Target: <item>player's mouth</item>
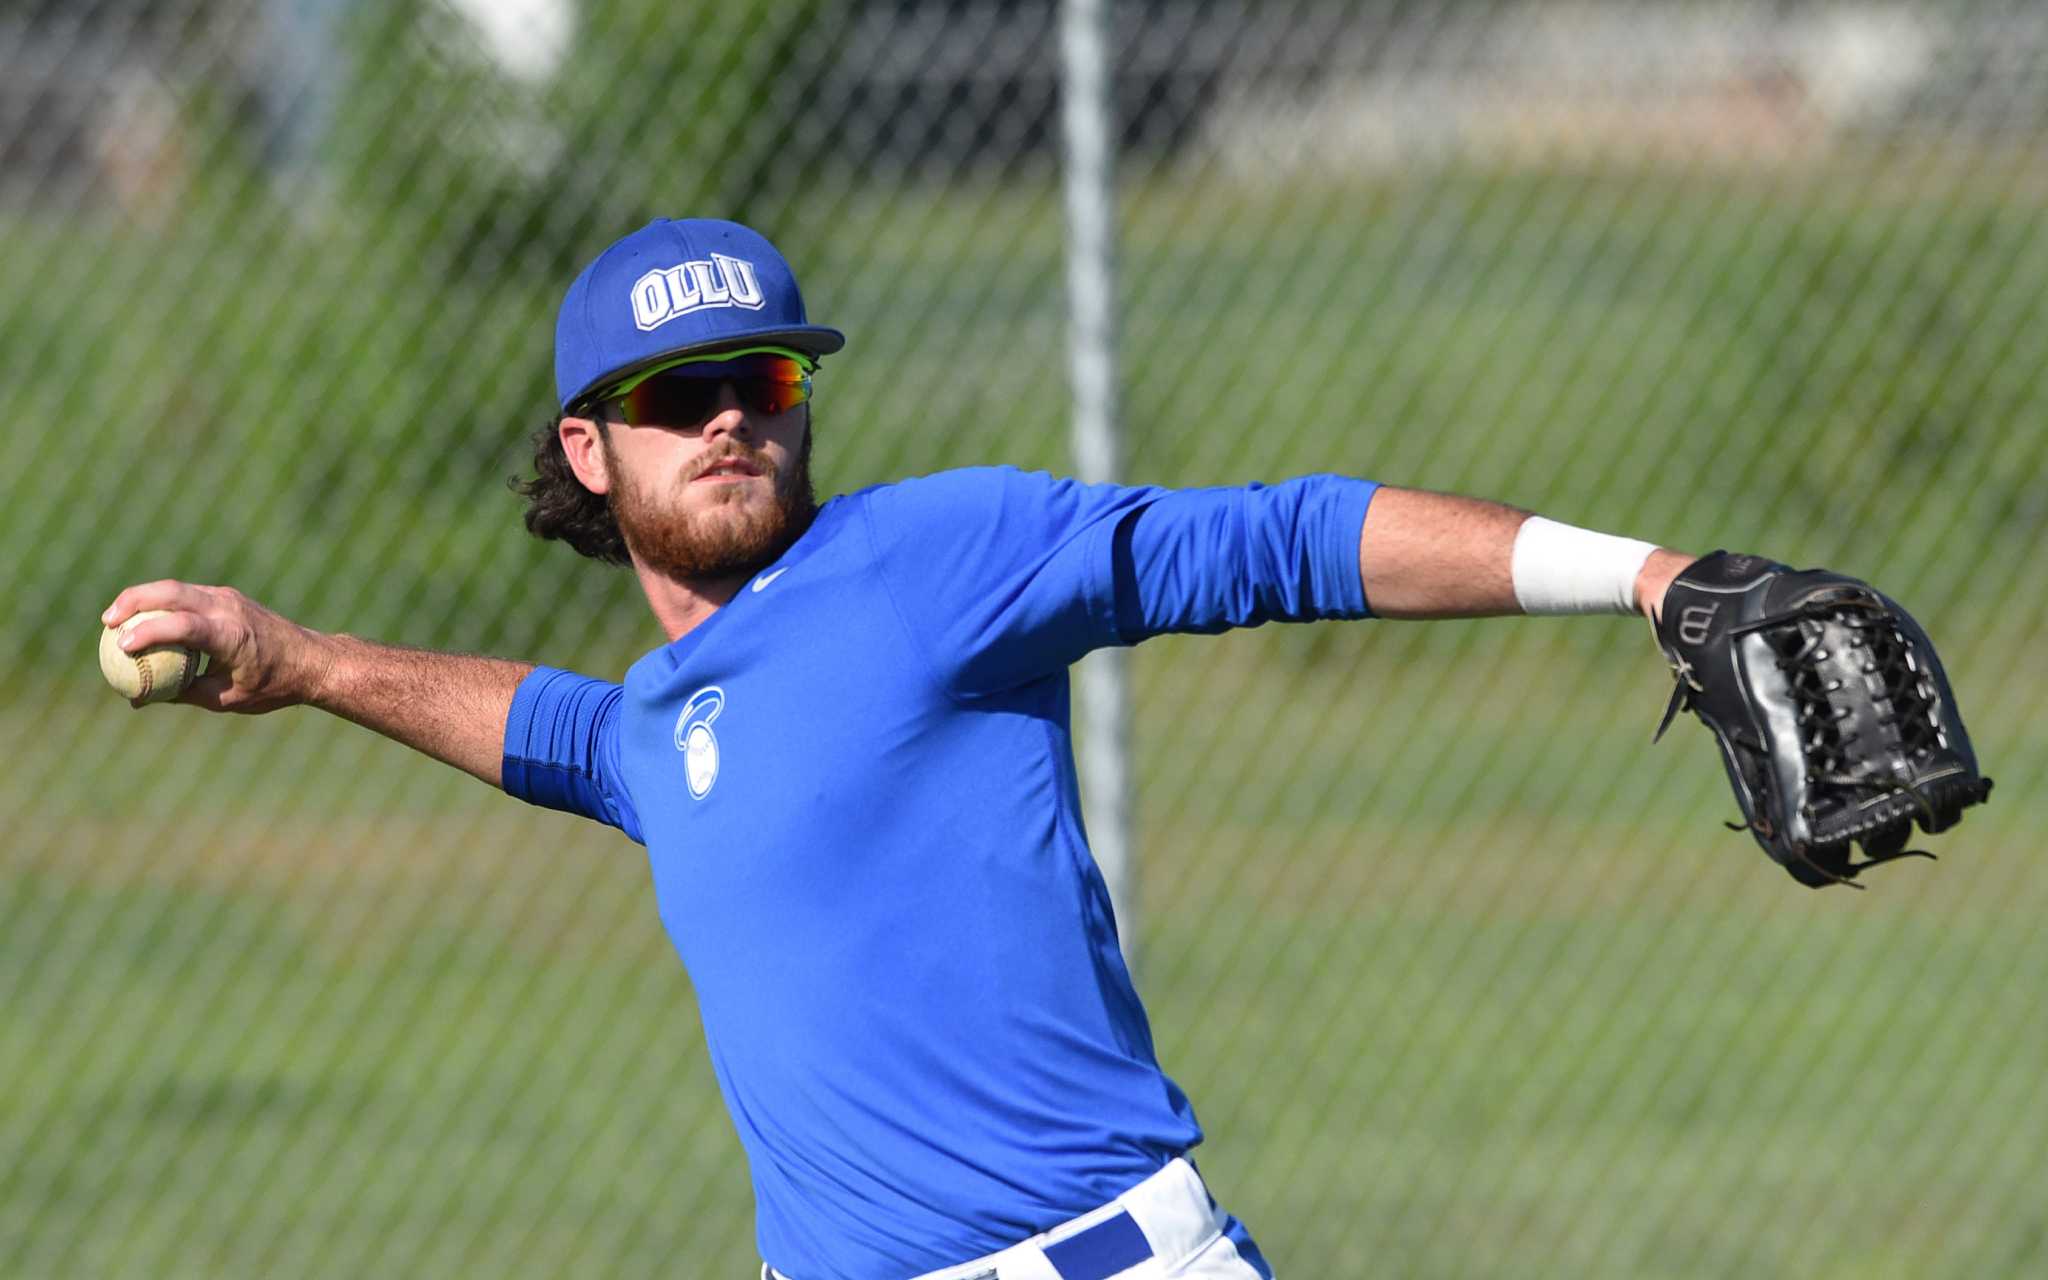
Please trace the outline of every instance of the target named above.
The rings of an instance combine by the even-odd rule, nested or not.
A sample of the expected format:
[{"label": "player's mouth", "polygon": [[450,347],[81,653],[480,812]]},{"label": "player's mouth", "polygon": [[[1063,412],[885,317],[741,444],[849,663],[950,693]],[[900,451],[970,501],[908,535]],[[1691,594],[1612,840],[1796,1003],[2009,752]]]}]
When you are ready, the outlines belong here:
[{"label": "player's mouth", "polygon": [[734,483],[763,475],[763,468],[742,457],[727,457],[714,462],[700,471],[693,479],[691,483]]}]

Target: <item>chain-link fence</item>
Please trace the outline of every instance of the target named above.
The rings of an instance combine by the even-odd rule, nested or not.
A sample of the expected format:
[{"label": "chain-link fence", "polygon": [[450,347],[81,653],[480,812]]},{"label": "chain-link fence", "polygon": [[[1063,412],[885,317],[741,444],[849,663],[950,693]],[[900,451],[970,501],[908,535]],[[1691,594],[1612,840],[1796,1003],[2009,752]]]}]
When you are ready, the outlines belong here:
[{"label": "chain-link fence", "polygon": [[[1209,1129],[1202,1168],[1286,1275],[2030,1275],[2048,1266],[2047,880],[2030,870],[2048,750],[2048,611],[2035,558],[2048,530],[2048,20],[2025,4],[1156,2],[1113,8],[1126,474],[1149,483],[1218,484],[1326,470],[1483,495],[1681,547],[1736,546],[1869,577],[1914,607],[1940,642],[1998,796],[1920,862],[1876,874],[1870,893],[1803,891],[1717,822],[1733,809],[1707,736],[1691,728],[1646,751],[1668,680],[1640,625],[1614,620],[1337,624],[1148,643],[1133,656],[1143,982],[1163,1057]],[[753,1257],[748,1181],[634,845],[522,804],[314,712],[229,721],[174,707],[129,713],[93,670],[98,612],[122,585],[164,575],[231,584],[315,627],[550,662],[613,677],[660,637],[628,577],[527,539],[506,484],[549,411],[553,306],[583,260],[653,214],[733,215],[765,229],[794,260],[815,316],[852,336],[819,377],[817,466],[824,491],[970,462],[1067,469],[1057,13],[1047,4],[793,0],[0,0],[0,532],[0,719],[11,747],[0,799],[0,1272],[17,1276],[744,1275]]]}]

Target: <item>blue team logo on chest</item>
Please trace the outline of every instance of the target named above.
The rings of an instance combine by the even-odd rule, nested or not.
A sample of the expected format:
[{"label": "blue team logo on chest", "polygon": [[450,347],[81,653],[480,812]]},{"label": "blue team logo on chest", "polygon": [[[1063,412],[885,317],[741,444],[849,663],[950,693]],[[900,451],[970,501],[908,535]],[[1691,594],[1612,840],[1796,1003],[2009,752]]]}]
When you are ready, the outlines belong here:
[{"label": "blue team logo on chest", "polygon": [[685,704],[676,722],[675,746],[683,754],[685,777],[691,797],[702,800],[709,792],[717,779],[720,760],[719,745],[711,726],[723,710],[725,698],[722,688],[707,685],[692,695]]}]

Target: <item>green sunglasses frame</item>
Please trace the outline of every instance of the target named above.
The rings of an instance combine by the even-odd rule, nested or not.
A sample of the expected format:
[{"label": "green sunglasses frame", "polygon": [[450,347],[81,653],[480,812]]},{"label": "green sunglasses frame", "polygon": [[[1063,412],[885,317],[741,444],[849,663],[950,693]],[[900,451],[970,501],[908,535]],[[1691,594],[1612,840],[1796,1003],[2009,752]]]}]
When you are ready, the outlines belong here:
[{"label": "green sunglasses frame", "polygon": [[621,402],[620,411],[615,420],[633,425],[625,414],[623,400],[634,389],[655,376],[692,364],[721,363],[752,355],[772,355],[793,359],[803,372],[804,404],[810,400],[812,377],[817,367],[817,360],[806,353],[780,346],[759,346],[688,356],[657,364],[634,375],[590,398],[584,408],[600,421],[608,421],[606,406],[615,401]]}]

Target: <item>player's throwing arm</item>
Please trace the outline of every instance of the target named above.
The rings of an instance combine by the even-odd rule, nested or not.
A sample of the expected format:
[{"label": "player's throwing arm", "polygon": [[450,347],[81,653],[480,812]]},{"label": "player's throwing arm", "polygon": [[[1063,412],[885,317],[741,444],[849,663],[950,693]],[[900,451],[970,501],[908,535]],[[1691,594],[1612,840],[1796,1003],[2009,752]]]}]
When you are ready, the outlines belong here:
[{"label": "player's throwing arm", "polygon": [[[383,734],[490,783],[500,786],[504,727],[515,690],[533,666],[512,661],[391,646],[302,627],[230,588],[161,580],[123,589],[103,613],[102,666],[116,688],[140,706],[159,690],[115,681],[129,670],[150,670],[145,660],[125,669],[118,657],[170,652],[184,688],[172,700],[219,712],[258,714],[293,705],[315,706]],[[205,657],[204,674],[192,675],[198,663],[174,657],[182,649]]]}]

